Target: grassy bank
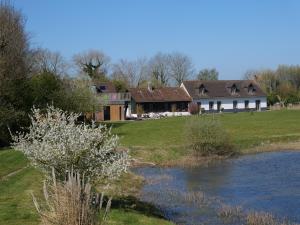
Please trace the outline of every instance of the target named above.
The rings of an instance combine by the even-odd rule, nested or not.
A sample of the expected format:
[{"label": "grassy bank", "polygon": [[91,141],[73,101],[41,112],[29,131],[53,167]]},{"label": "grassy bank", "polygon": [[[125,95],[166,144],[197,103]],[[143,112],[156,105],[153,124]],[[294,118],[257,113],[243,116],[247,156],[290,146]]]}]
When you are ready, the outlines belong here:
[{"label": "grassy bank", "polygon": [[[206,115],[200,116],[208,119],[212,117],[221,121],[223,125],[229,132],[237,149],[242,153],[246,152],[248,153],[266,150],[278,149],[277,144],[284,148],[285,144],[300,140],[300,111],[296,110],[282,110],[278,111],[258,112],[250,113],[246,112],[233,114],[233,113],[224,114]],[[186,122],[192,117],[173,117],[157,120],[153,120],[124,122],[112,123],[113,131],[121,137],[121,144],[130,149],[133,156],[143,161],[154,162],[159,164],[163,164],[171,161],[175,161],[187,156],[190,152],[185,148],[184,129]],[[294,148],[300,148],[300,144],[298,145]]]},{"label": "grassy bank", "polygon": [[[30,193],[34,191],[34,195],[41,196],[43,176],[39,171],[29,166],[28,167],[28,162],[22,153],[11,150],[0,150],[0,224],[11,225],[39,225],[39,219],[34,207]],[[119,207],[115,207],[110,214],[109,224],[132,225],[149,224],[166,225],[173,224],[169,222],[152,215],[141,207],[141,210],[126,209]]]}]

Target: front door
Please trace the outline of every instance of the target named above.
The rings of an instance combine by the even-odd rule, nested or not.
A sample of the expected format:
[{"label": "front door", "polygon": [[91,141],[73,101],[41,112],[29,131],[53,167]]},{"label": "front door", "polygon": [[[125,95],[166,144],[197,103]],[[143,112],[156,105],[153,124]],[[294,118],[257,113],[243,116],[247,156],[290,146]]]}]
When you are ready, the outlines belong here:
[{"label": "front door", "polygon": [[260,111],[261,107],[260,109],[260,100],[256,100],[256,110],[259,111]]},{"label": "front door", "polygon": [[110,106],[105,106],[104,109],[104,120],[110,120]]}]

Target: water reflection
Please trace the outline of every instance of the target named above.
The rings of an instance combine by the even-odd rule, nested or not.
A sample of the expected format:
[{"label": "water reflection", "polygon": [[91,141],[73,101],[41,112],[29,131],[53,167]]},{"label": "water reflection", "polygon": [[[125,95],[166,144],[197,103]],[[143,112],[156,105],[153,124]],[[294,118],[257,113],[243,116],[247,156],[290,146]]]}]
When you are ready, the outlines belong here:
[{"label": "water reflection", "polygon": [[158,179],[156,182],[145,185],[142,192],[142,200],[154,202],[165,211],[166,216],[180,224],[199,224],[203,223],[214,224],[221,224],[222,222],[218,219],[212,205],[198,202],[192,202],[192,205],[186,198],[186,193],[203,193],[210,199],[232,205],[237,205],[242,206],[245,211],[261,211],[270,212],[282,218],[284,217],[294,222],[300,222],[300,152],[278,152],[274,153],[266,153],[241,157],[237,159],[226,160],[207,167],[200,167],[191,169],[175,168],[169,168],[165,169],[157,168],[142,168],[136,169],[136,172],[150,179],[156,176],[164,177],[169,179]]}]

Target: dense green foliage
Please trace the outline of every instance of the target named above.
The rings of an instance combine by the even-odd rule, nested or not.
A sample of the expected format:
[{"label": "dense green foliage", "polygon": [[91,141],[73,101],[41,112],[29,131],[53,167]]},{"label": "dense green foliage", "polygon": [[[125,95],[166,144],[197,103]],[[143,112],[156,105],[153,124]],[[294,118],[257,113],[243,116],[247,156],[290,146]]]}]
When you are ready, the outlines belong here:
[{"label": "dense green foliage", "polygon": [[8,143],[9,135],[7,131],[7,126],[11,127],[11,130],[17,128],[20,124],[25,125],[27,121],[24,117],[27,109],[28,111],[27,101],[26,84],[28,77],[27,73],[28,71],[28,64],[26,57],[29,53],[29,46],[26,33],[24,31],[24,19],[20,12],[16,10],[10,5],[4,3],[0,3],[0,82],[0,146]]},{"label": "dense green foliage", "polygon": [[200,80],[218,80],[219,75],[218,71],[214,68],[212,69],[204,69],[200,70],[197,76],[197,79]]},{"label": "dense green foliage", "polygon": [[193,149],[196,155],[204,156],[215,155],[225,155],[232,154],[234,146],[231,142],[231,139],[227,131],[218,120],[210,119],[206,118],[201,120],[195,116],[186,122],[185,128],[186,142],[187,146]]}]

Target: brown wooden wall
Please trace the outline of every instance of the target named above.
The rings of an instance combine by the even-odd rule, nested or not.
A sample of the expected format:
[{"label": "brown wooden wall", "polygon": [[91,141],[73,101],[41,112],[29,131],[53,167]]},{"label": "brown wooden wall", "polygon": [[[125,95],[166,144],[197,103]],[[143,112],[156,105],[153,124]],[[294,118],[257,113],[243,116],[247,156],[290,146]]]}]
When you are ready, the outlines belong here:
[{"label": "brown wooden wall", "polygon": [[[125,120],[124,109],[124,105],[110,105],[106,107],[109,107],[110,121],[114,121]],[[104,111],[106,110],[102,109],[104,110],[100,112],[90,113],[85,113],[86,119],[89,120],[94,120],[97,122],[104,121]]]},{"label": "brown wooden wall", "polygon": [[125,119],[124,114],[124,106],[122,105],[110,105],[110,119],[111,121],[115,121],[124,120]]}]

